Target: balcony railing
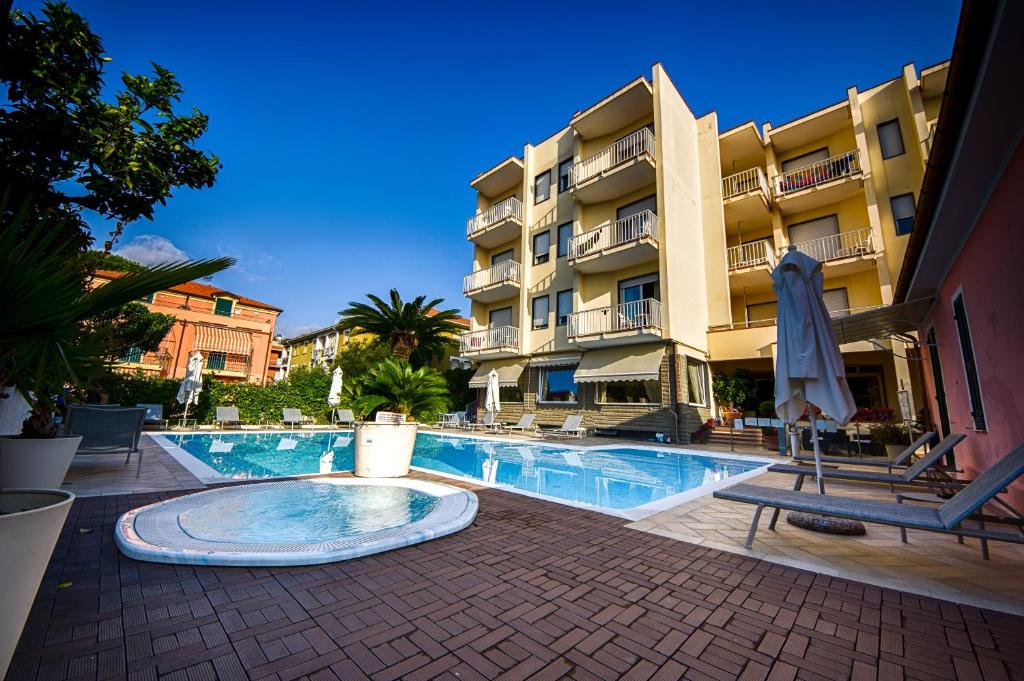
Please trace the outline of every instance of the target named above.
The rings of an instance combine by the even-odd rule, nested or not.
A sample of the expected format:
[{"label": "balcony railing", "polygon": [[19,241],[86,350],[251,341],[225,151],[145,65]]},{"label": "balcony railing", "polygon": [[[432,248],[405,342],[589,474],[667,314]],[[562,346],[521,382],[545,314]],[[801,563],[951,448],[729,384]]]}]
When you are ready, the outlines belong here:
[{"label": "balcony railing", "polygon": [[217,371],[241,373],[248,373],[251,360],[250,356],[217,352],[208,352],[204,358],[204,369],[212,371]]},{"label": "balcony railing", "polygon": [[588,231],[569,239],[569,260],[580,258],[613,247],[647,238],[657,240],[658,232],[658,222],[656,214],[649,209]]},{"label": "balcony railing", "polygon": [[519,328],[512,326],[497,326],[464,333],[460,338],[461,352],[475,352],[502,349],[510,349],[518,351],[519,345]]},{"label": "balcony railing", "polygon": [[728,268],[734,270],[763,265],[767,265],[773,268],[777,265],[777,257],[771,242],[768,238],[727,248]]},{"label": "balcony railing", "polygon": [[629,135],[589,157],[573,165],[570,171],[569,182],[571,187],[598,175],[602,172],[645,154],[655,157],[655,137],[649,128],[645,127]]},{"label": "balcony railing", "polygon": [[651,298],[573,313],[569,315],[567,332],[569,337],[584,336],[605,333],[654,328],[660,329],[662,324],[660,301]]},{"label": "balcony railing", "polygon": [[[821,262],[866,255],[875,251],[872,241],[872,231],[869,227],[858,230],[843,232],[829,236],[793,244],[798,250],[807,254]],[[782,247],[779,252],[782,256],[786,249]]]},{"label": "balcony railing", "polygon": [[518,285],[521,280],[521,264],[510,259],[499,263],[488,268],[479,270],[465,276],[463,287],[464,294],[489,286],[500,284],[511,284]]},{"label": "balcony railing", "polygon": [[467,235],[471,236],[493,225],[508,219],[515,219],[522,223],[523,215],[523,204],[515,197],[509,197],[496,204],[487,210],[474,216],[467,221]]},{"label": "balcony railing", "polygon": [[755,167],[723,178],[723,199],[728,199],[755,191],[760,190],[768,200],[771,196],[771,191],[764,171],[759,167]]},{"label": "balcony railing", "polygon": [[161,350],[146,352],[142,352],[141,349],[132,347],[128,349],[117,361],[121,363],[131,364],[158,365],[161,369],[166,368],[170,360],[170,354],[165,350]]},{"label": "balcony railing", "polygon": [[861,171],[858,151],[850,151],[839,155],[782,173],[775,178],[777,194],[781,196],[853,175]]}]

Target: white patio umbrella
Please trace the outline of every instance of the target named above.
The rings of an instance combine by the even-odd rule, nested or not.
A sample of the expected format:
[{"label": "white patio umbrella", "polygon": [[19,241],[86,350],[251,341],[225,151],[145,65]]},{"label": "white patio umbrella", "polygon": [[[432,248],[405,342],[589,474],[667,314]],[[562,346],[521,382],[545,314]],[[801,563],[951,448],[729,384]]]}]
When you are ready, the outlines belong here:
[{"label": "white patio umbrella", "polygon": [[485,408],[492,416],[500,411],[501,407],[499,395],[500,394],[499,379],[497,371],[492,369],[487,376],[487,380],[485,400]]},{"label": "white patio umbrella", "polygon": [[185,409],[182,421],[183,426],[187,421],[188,408],[190,404],[198,404],[199,395],[202,390],[203,380],[202,372],[203,366],[203,356],[197,350],[189,359],[186,368],[185,376],[179,388],[176,398],[178,403],[184,404]]},{"label": "white patio umbrella", "polygon": [[[341,367],[336,367],[333,372],[331,384],[327,401],[330,407],[336,407],[340,404],[341,398],[341,393],[343,381],[343,372]],[[333,411],[332,413],[332,423],[333,421]]]},{"label": "white patio umbrella", "polygon": [[820,448],[816,423],[818,409],[843,425],[855,414],[855,404],[846,382],[844,364],[823,298],[823,279],[820,262],[791,246],[771,275],[778,302],[775,406],[777,414],[787,424],[794,425],[807,408],[810,419],[819,494],[824,494]]}]

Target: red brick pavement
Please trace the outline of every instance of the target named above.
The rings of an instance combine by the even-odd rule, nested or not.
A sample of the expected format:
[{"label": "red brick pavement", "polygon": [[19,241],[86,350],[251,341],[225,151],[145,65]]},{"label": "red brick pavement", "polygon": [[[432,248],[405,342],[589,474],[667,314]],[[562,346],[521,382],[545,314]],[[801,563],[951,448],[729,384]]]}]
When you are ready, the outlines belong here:
[{"label": "red brick pavement", "polygon": [[199,568],[141,563],[120,556],[113,543],[113,524],[122,511],[174,495],[158,494],[83,499],[75,503],[7,679],[281,679],[605,679],[741,679],[745,681],[807,679],[1024,679],[1024,619],[801,571],[627,529],[619,519],[495,490],[479,490],[480,512],[475,524],[456,535],[371,557],[322,566],[265,569]]}]

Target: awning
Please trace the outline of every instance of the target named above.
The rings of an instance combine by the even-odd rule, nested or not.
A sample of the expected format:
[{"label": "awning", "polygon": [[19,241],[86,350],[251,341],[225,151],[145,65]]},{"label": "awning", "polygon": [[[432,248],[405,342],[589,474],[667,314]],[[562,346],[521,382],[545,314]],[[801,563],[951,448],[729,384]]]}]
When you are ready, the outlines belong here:
[{"label": "awning", "polygon": [[193,346],[193,350],[220,352],[239,355],[250,356],[252,352],[252,341],[250,335],[243,331],[221,327],[201,325],[196,325],[196,334]]},{"label": "awning", "polygon": [[894,335],[915,332],[933,306],[934,298],[926,298],[913,301],[877,308],[849,316],[833,318],[831,323],[840,344],[887,338]]},{"label": "awning", "polygon": [[578,383],[605,381],[636,381],[659,380],[660,369],[665,353],[665,347],[661,345],[652,346],[622,346],[591,351],[584,354],[573,379]]},{"label": "awning", "polygon": [[517,386],[525,365],[525,361],[521,359],[512,359],[508,360],[502,360],[483,362],[474,374],[469,383],[470,388],[486,388],[488,374],[493,369],[497,371],[499,379],[499,386],[506,387],[512,387]]},{"label": "awning", "polygon": [[582,355],[577,353],[577,354],[541,357],[530,358],[530,366],[535,367],[564,366],[574,365],[580,362]]}]

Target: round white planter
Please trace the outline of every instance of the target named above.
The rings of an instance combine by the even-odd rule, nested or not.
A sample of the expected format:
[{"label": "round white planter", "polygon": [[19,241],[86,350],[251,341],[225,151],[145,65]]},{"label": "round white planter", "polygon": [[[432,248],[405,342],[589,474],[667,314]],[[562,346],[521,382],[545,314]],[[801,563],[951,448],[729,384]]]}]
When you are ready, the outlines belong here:
[{"label": "round white planter", "polygon": [[15,436],[0,437],[0,488],[43,489],[59,489],[82,439],[82,436],[60,436],[48,439],[34,439]]},{"label": "round white planter", "polygon": [[358,477],[405,477],[409,472],[417,431],[418,423],[389,424],[379,423],[356,423],[354,427],[355,435],[355,454],[354,475]]},{"label": "round white planter", "polygon": [[887,454],[890,459],[894,458],[903,452],[907,447],[907,446],[899,444],[885,444],[884,446]]},{"label": "round white planter", "polygon": [[3,603],[4,616],[0,618],[0,679],[5,675],[55,545],[74,498],[72,493],[61,490],[40,490],[0,490],[0,556],[0,603]]}]

